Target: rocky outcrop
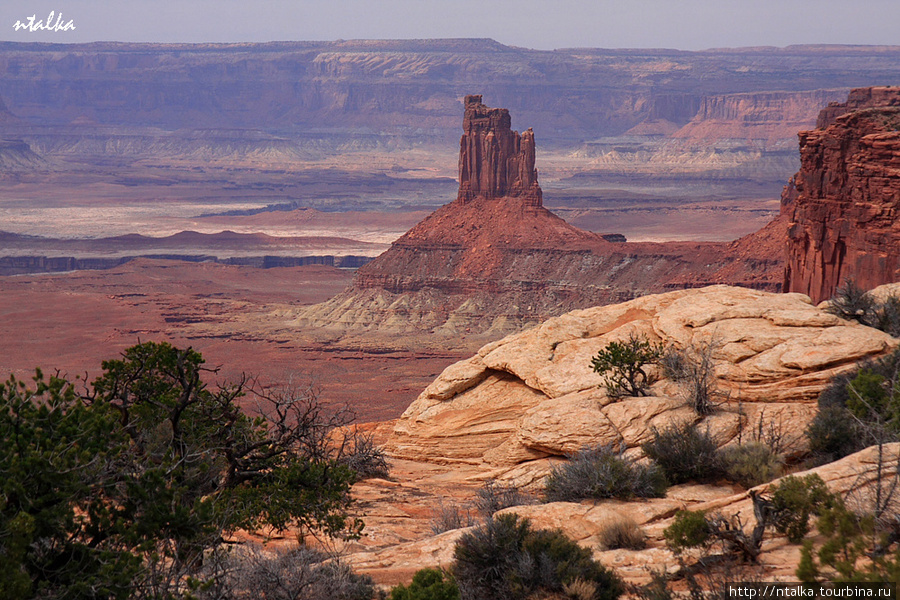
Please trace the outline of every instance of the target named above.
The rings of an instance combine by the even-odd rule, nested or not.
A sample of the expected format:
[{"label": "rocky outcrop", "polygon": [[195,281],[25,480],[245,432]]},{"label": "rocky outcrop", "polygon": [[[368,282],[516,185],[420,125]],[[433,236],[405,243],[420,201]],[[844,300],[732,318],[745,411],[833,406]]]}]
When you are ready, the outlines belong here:
[{"label": "rocky outcrop", "polygon": [[459,186],[458,199],[465,202],[477,197],[487,199],[509,197],[523,198],[526,206],[542,207],[542,196],[535,167],[535,145],[534,132],[530,128],[520,136],[517,131],[511,131],[511,121],[508,110],[488,107],[483,104],[481,95],[470,95],[465,97],[464,104],[463,135],[460,143],[459,166]]},{"label": "rocky outcrop", "polygon": [[777,291],[780,283],[782,236],[780,224],[732,243],[632,243],[608,240],[603,236],[575,228],[543,207],[534,162],[534,135],[530,130],[521,135],[511,129],[508,111],[484,107],[479,96],[467,96],[460,149],[460,185],[457,199],[434,212],[391,245],[390,249],[358,271],[352,288],[323,304],[300,310],[296,325],[353,329],[377,329],[410,332],[425,330],[455,335],[462,333],[508,333],[571,309],[623,301],[650,293],[724,283]]},{"label": "rocky outcrop", "polygon": [[447,368],[402,415],[387,444],[391,454],[408,459],[481,464],[514,473],[518,464],[529,463],[529,478],[542,474],[541,459],[572,453],[586,445],[614,444],[636,449],[651,436],[651,427],[663,428],[677,421],[699,421],[676,383],[660,378],[649,397],[611,398],[590,366],[590,358],[611,341],[622,341],[635,334],[677,349],[711,347],[721,404],[704,422],[722,445],[735,440],[748,425],[764,422],[784,429],[786,437],[802,443],[802,430],[816,412],[815,398],[836,374],[854,366],[860,360],[881,355],[897,345],[898,341],[879,331],[842,320],[812,305],[808,297],[798,294],[774,294],[723,285],[642,297],[625,303],[570,312],[531,329],[482,347],[475,356]]},{"label": "rocky outcrop", "polygon": [[[368,573],[380,584],[408,583],[417,570],[427,567],[450,567],[453,562],[453,548],[457,540],[472,529],[461,527],[434,536],[429,527],[429,519],[439,514],[435,507],[461,507],[472,501],[483,481],[492,475],[491,471],[461,464],[444,466],[395,459],[392,481],[369,480],[354,486],[354,494],[365,508],[366,530],[364,539],[347,546],[347,558],[357,571]],[[728,517],[738,516],[747,530],[755,521],[751,492],[724,485],[702,485],[690,484],[671,487],[664,498],[627,501],[612,499],[599,501],[534,503],[503,509],[500,514],[514,513],[526,518],[537,528],[562,530],[564,534],[590,551],[596,560],[610,567],[629,584],[647,584],[652,572],[666,571],[673,574],[683,563],[667,547],[663,532],[672,525],[678,510],[699,510]],[[830,491],[847,499],[852,509],[871,513],[881,485],[881,494],[889,493],[896,481],[900,444],[892,443],[881,448],[871,447],[832,463],[792,475],[802,477],[814,473],[820,476]],[[759,560],[768,581],[795,581],[801,546],[790,543],[773,528],[766,532]],[[633,521],[645,535],[646,548],[641,550],[604,550],[600,542],[602,530],[612,523],[620,523],[625,520]],[[780,479],[754,488],[753,493],[766,494]]]},{"label": "rocky outcrop", "polygon": [[823,110],[819,118],[820,128],[800,134],[801,169],[795,177],[796,194],[791,211],[783,290],[807,294],[817,302],[831,297],[838,286],[850,279],[867,289],[881,284],[900,280],[900,235],[896,227],[900,202],[900,87],[855,89],[845,104],[834,104]]}]

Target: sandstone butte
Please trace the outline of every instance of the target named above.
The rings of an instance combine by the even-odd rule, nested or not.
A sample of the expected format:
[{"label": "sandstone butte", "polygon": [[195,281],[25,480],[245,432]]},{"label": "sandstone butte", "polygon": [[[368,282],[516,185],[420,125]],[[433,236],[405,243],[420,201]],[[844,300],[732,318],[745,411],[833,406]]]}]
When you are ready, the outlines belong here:
[{"label": "sandstone butte", "polygon": [[453,335],[461,333],[507,333],[572,309],[624,301],[647,294],[721,283],[775,291],[781,287],[784,226],[780,219],[759,232],[731,243],[621,243],[571,226],[544,208],[535,163],[535,134],[530,130],[520,134],[512,129],[508,110],[486,107],[478,95],[466,97],[459,160],[459,191],[456,199],[433,213],[392,244],[391,248],[358,271],[353,285],[340,295],[299,313],[297,325],[354,330],[376,329],[409,333],[423,331]]},{"label": "sandstone butte", "polygon": [[[622,444],[636,457],[652,430],[678,422],[696,422],[710,431],[721,446],[752,440],[759,427],[778,434],[788,453],[804,452],[803,430],[816,411],[816,397],[835,375],[852,368],[858,361],[889,353],[900,341],[876,330],[835,317],[797,293],[779,294],[722,285],[645,296],[628,302],[573,311],[486,345],[471,357],[447,368],[412,404],[395,424],[386,424],[386,448],[392,463],[392,480],[368,480],[354,487],[367,528],[364,538],[345,547],[352,565],[384,584],[407,583],[417,568],[451,565],[453,545],[466,528],[434,535],[428,525],[438,507],[471,503],[478,489],[490,478],[538,491],[545,475],[563,456],[591,444]],[[647,582],[650,568],[677,568],[677,559],[666,549],[662,534],[679,508],[705,509],[741,515],[745,524],[752,522],[752,505],[746,490],[733,485],[676,485],[661,499],[627,502],[614,500],[534,504],[504,509],[529,518],[537,527],[560,528],[631,582]],[[713,414],[702,419],[686,406],[684,389],[660,376],[647,397],[610,398],[589,360],[610,341],[626,339],[633,334],[679,348],[712,344],[719,404]],[[846,492],[861,481],[871,481],[875,450],[870,449],[816,470],[834,491]],[[597,536],[604,524],[628,516],[637,522],[649,538],[646,550],[600,550]],[[762,559],[767,577],[793,580],[800,549],[776,534],[767,534]],[[900,292],[900,283],[877,289],[879,295]],[[888,449],[895,457],[900,450],[895,444]]]},{"label": "sandstone butte", "polygon": [[831,104],[820,112],[816,130],[799,133],[801,167],[785,194],[789,221],[784,287],[785,291],[805,293],[818,302],[831,297],[836,287],[851,279],[864,289],[900,279],[900,230],[898,224],[900,205],[900,86],[853,89],[846,102]]}]

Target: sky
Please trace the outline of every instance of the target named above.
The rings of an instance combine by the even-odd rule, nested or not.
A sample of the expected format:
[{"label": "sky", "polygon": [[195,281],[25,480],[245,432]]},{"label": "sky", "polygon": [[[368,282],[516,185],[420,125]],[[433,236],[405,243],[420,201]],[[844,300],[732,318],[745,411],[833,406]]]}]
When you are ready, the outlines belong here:
[{"label": "sky", "polygon": [[[547,50],[576,47],[617,48],[671,48],[687,50],[728,47],[833,44],[900,45],[900,0],[421,0],[1,0],[0,5],[0,41],[77,43],[95,41],[158,42],[249,42],[354,39],[394,39],[488,37],[508,45]],[[17,21],[26,25],[32,15],[52,31],[16,27]]]}]

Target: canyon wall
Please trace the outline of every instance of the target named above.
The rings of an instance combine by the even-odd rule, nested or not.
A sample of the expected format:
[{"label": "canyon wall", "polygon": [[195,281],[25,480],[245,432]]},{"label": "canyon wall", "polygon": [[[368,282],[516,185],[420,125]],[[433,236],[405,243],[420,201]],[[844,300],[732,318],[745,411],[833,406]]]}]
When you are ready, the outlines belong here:
[{"label": "canyon wall", "polygon": [[666,121],[680,128],[705,111],[718,120],[725,104],[757,120],[761,108],[775,103],[796,106],[792,113],[814,118],[820,100],[809,96],[811,90],[847,89],[896,79],[900,73],[900,47],[827,47],[753,48],[711,51],[569,49],[548,52],[505,46],[491,40],[464,40],[289,42],[261,44],[139,44],[105,43],[55,45],[16,43],[0,43],[0,95],[12,112],[31,126],[59,126],[71,123],[150,127],[165,129],[224,127],[282,132],[321,129],[362,135],[377,132],[428,138],[452,135],[457,125],[458,100],[474,87],[515,112],[552,144],[619,135],[645,121]]},{"label": "canyon wall", "polygon": [[800,133],[801,168],[795,177],[796,195],[791,208],[784,281],[784,290],[807,293],[815,301],[829,299],[837,287],[850,280],[865,289],[900,280],[900,234],[896,226],[900,204],[900,86],[853,90],[846,103],[835,103],[822,111],[817,129]]}]

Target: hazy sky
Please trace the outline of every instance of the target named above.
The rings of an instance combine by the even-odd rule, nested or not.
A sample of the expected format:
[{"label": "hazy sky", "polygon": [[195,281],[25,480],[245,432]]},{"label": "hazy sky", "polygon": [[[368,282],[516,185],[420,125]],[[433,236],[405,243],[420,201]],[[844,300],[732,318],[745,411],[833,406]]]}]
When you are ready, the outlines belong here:
[{"label": "hazy sky", "polygon": [[[847,44],[900,45],[900,0],[401,0],[0,0],[0,40],[69,42],[110,41],[173,42],[303,40],[489,37],[505,44],[541,49],[568,47],[653,47],[691,50],[718,47],[828,43]],[[75,31],[35,32],[14,28],[16,21],[26,22],[32,14],[45,22],[50,11],[62,16],[61,26],[72,20]]]}]

